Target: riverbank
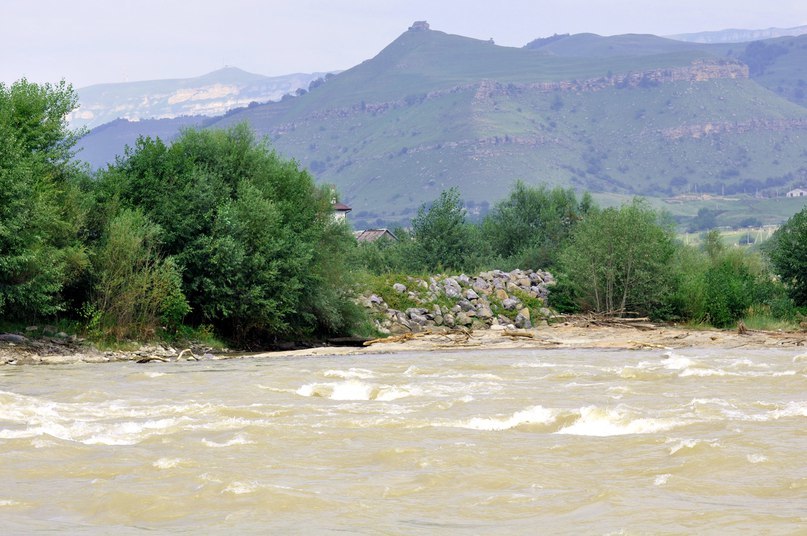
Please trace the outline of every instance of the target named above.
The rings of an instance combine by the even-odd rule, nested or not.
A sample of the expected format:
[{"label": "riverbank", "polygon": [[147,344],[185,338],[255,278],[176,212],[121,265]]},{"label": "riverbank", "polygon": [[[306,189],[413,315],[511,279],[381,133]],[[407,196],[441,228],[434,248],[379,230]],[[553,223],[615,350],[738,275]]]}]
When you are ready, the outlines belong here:
[{"label": "riverbank", "polygon": [[565,321],[530,329],[504,329],[456,330],[412,333],[375,340],[363,347],[329,346],[283,351],[239,353],[235,352],[219,353],[194,349],[181,349],[159,346],[144,346],[135,351],[101,351],[88,346],[34,346],[4,342],[0,343],[0,365],[43,365],[131,361],[144,363],[155,362],[308,356],[352,355],[478,349],[513,349],[564,348],[630,350],[718,347],[727,349],[740,348],[794,348],[807,346],[807,332],[789,332],[748,330],[742,334],[735,330],[696,329],[643,322],[621,322],[590,318],[573,318]]}]

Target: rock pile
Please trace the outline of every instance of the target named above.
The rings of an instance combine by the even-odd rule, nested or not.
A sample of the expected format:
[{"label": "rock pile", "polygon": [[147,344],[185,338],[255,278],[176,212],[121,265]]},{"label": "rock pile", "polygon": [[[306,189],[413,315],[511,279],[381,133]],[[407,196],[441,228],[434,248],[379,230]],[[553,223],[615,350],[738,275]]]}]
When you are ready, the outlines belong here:
[{"label": "rock pile", "polygon": [[378,331],[387,334],[397,334],[422,331],[426,329],[455,329],[460,328],[483,329],[500,327],[528,328],[551,317],[553,312],[545,306],[550,286],[555,282],[553,276],[547,272],[515,270],[508,272],[493,270],[473,276],[462,274],[458,276],[437,276],[426,279],[408,277],[403,281],[396,282],[386,289],[362,298],[362,304],[373,311]]}]

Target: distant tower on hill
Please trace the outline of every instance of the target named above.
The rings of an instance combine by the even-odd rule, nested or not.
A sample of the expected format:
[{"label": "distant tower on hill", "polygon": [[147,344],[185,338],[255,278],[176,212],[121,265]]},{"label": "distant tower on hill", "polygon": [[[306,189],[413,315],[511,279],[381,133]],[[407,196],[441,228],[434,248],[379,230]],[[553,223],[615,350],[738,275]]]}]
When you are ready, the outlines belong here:
[{"label": "distant tower on hill", "polygon": [[430,27],[427,21],[416,21],[407,29],[410,31],[426,31],[430,29]]}]

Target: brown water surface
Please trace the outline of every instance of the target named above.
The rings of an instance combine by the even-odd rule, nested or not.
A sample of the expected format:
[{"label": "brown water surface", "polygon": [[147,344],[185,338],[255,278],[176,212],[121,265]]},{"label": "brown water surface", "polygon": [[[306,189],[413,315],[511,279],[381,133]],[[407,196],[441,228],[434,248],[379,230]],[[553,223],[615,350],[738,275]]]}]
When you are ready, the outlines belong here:
[{"label": "brown water surface", "polygon": [[807,356],[796,351],[694,349],[678,351],[512,350],[244,360],[137,365],[132,363],[0,368],[0,521],[4,535],[55,532],[78,534],[200,533],[208,534],[311,533],[408,534],[599,534],[702,533],[795,534],[807,526]]}]

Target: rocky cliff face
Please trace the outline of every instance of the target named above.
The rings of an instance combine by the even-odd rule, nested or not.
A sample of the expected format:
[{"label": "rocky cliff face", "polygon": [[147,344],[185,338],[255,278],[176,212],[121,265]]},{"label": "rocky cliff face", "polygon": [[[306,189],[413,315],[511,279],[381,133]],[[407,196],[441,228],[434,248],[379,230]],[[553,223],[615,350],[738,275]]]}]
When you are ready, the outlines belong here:
[{"label": "rocky cliff face", "polygon": [[221,115],[235,108],[247,106],[254,102],[275,101],[302,88],[307,88],[311,82],[321,77],[323,73],[297,74],[275,77],[251,74],[234,68],[226,68],[197,78],[96,85],[78,89],[80,107],[69,115],[68,119],[74,128],[83,127],[91,128],[118,119],[132,120],[176,118],[182,116],[212,116]]}]

